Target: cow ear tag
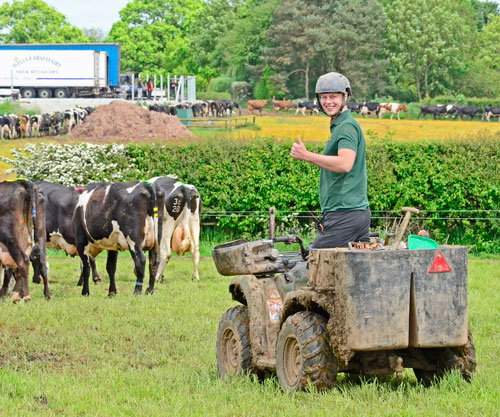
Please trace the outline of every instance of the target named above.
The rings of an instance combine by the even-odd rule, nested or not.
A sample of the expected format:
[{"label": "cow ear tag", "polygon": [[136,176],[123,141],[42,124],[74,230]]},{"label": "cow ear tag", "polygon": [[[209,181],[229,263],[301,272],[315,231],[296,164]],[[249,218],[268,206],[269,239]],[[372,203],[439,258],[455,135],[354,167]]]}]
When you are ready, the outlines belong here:
[{"label": "cow ear tag", "polygon": [[434,259],[433,263],[430,268],[428,272],[429,274],[434,273],[449,272],[451,271],[451,267],[449,266],[441,252],[438,250]]}]

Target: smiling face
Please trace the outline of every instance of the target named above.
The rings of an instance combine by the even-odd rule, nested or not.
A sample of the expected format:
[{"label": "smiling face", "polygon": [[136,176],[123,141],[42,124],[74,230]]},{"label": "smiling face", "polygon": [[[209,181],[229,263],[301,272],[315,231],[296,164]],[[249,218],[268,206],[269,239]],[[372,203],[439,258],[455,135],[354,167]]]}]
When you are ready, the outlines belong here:
[{"label": "smiling face", "polygon": [[335,92],[331,93],[330,92],[326,93],[320,93],[320,99],[321,105],[327,115],[331,117],[335,115],[340,111],[340,112],[344,111],[347,107],[341,108],[342,102],[342,97],[345,96],[344,107],[347,100],[347,93]]}]

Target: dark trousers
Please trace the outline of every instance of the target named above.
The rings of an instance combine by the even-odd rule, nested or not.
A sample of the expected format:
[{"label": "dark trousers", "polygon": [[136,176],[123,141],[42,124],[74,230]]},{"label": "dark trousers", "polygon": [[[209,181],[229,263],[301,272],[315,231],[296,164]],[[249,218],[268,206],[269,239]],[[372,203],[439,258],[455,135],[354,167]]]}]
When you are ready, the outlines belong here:
[{"label": "dark trousers", "polygon": [[348,242],[369,242],[369,229],[371,218],[371,212],[368,207],[366,210],[352,211],[342,211],[328,212],[324,213],[322,218],[318,224],[318,234],[312,246],[313,249],[325,248],[348,247]]}]

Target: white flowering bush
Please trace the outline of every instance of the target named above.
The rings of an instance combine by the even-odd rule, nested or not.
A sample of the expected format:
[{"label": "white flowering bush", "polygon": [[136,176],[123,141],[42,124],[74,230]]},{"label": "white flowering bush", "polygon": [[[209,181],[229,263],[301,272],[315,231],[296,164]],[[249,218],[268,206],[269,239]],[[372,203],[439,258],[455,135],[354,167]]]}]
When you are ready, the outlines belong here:
[{"label": "white flowering bush", "polygon": [[124,145],[113,144],[103,145],[98,145],[87,143],[83,143],[75,145],[33,144],[27,144],[24,149],[17,148],[12,151],[13,159],[0,156],[0,158],[12,166],[6,173],[15,172],[18,177],[34,180],[44,180],[70,186],[83,185],[93,182],[113,182],[123,180],[123,169],[127,170],[132,168],[129,164]]}]

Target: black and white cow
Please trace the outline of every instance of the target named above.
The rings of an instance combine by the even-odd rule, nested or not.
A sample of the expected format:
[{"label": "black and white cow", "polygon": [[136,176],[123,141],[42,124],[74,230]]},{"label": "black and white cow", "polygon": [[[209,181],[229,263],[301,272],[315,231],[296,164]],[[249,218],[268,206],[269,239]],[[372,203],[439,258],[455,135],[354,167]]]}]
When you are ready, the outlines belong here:
[{"label": "black and white cow", "polygon": [[482,120],[485,119],[489,122],[491,117],[494,116],[494,117],[498,117],[498,121],[500,122],[500,106],[485,106],[485,111],[483,115]]},{"label": "black and white cow", "polygon": [[379,103],[377,102],[364,102],[360,110],[360,114],[364,117],[367,115],[378,115],[378,111]]},{"label": "black and white cow", "polygon": [[362,106],[362,104],[360,103],[352,102],[348,102],[347,104],[347,108],[353,112],[360,113]]},{"label": "black and white cow", "polygon": [[[27,302],[30,298],[28,287],[28,280],[30,259],[39,270],[44,282],[44,294],[47,299],[51,298],[48,280],[48,267],[45,242],[45,199],[43,195],[33,183],[21,180],[0,183],[0,267],[7,267],[15,278],[15,284],[11,298],[14,302],[22,299]],[[6,274],[0,293],[0,297],[6,297],[10,276]]]},{"label": "black and white cow", "polygon": [[[71,256],[77,255],[76,241],[72,226],[72,220],[74,211],[77,204],[79,195],[84,191],[94,188],[103,184],[91,184],[85,187],[69,187],[44,181],[36,181],[36,185],[44,194],[46,199],[45,210],[46,226],[45,224],[46,234],[47,248],[62,250]],[[92,272],[92,277],[95,284],[101,281],[97,271],[94,257],[89,259]],[[32,281],[37,282],[37,271],[35,267],[35,273]],[[83,276],[80,276],[79,285],[83,285]]]},{"label": "black and white cow", "polygon": [[311,115],[315,114],[318,115],[319,113],[319,108],[318,104],[316,100],[310,100],[312,101],[307,101],[299,102],[296,111],[295,115],[297,115],[300,111],[303,116],[305,116],[306,111],[309,111]]},{"label": "black and white cow", "polygon": [[474,117],[478,116],[483,113],[483,111],[480,107],[472,106],[464,106],[459,109],[459,114],[461,119],[463,120],[465,116],[469,116],[471,121]]},{"label": "black and white cow", "polygon": [[180,255],[191,251],[194,270],[192,275],[193,280],[199,281],[199,275],[198,266],[200,257],[199,246],[200,229],[201,199],[200,195],[196,188],[192,185],[183,183],[171,178],[155,177],[149,181],[155,185],[157,193],[163,193],[163,208],[160,218],[159,245],[159,264],[155,278],[160,281],[164,270],[172,255],[172,251]]},{"label": "black and white cow", "polygon": [[[153,186],[145,182],[135,181],[127,183],[116,183],[100,185],[90,190],[83,191],[80,195],[74,212],[72,225],[75,236],[77,250],[83,264],[82,272],[83,276],[83,284],[82,295],[89,295],[90,257],[94,258],[104,250],[108,250],[108,255],[106,269],[110,278],[109,295],[117,294],[115,275],[118,251],[129,250],[135,265],[134,272],[136,276],[135,294],[142,294],[146,260],[143,249],[150,250],[150,259],[156,260],[156,256],[158,248],[158,212],[157,195]],[[153,266],[147,293],[153,293],[155,279]],[[158,196],[161,202],[163,196]]]},{"label": "black and white cow", "polygon": [[421,115],[422,117],[423,115],[424,119],[427,114],[433,115],[435,121],[437,116],[442,116],[440,115],[446,114],[447,108],[446,106],[442,105],[421,105],[421,110],[417,118],[419,119]]}]

